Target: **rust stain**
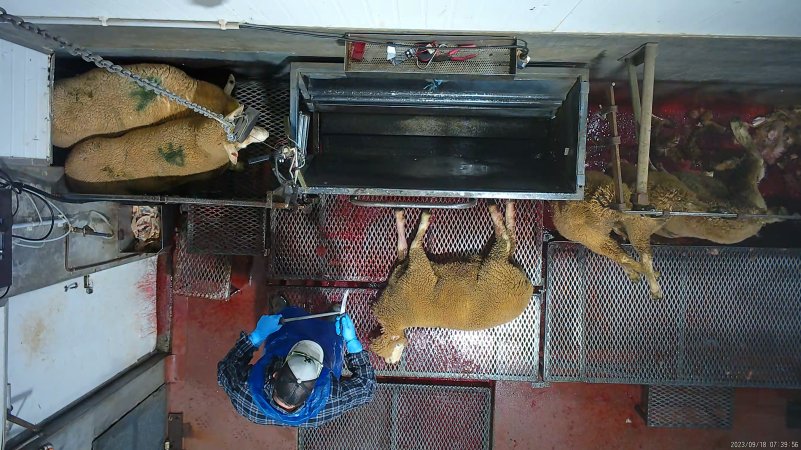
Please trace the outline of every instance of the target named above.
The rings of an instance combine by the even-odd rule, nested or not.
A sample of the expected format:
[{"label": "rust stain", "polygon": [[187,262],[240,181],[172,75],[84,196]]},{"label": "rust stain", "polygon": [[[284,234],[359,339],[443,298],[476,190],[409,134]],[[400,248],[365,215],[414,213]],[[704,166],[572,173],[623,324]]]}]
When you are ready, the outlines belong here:
[{"label": "rust stain", "polygon": [[30,359],[40,354],[45,342],[45,336],[47,329],[47,327],[44,321],[41,317],[33,317],[32,320],[28,320],[24,323],[30,324],[25,326],[23,333],[23,339],[22,341],[29,359]]}]

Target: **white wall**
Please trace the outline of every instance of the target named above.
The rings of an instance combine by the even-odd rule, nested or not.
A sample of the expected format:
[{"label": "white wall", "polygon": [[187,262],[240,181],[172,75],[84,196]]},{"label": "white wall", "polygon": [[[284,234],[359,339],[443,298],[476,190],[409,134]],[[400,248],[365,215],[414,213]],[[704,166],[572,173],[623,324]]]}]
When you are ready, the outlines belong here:
[{"label": "white wall", "polygon": [[[95,287],[92,294],[87,294],[83,287],[83,277],[12,297],[8,303],[8,381],[11,387],[11,401],[14,407],[14,414],[32,423],[40,422],[120,373],[154,350],[156,343],[156,258],[152,257],[90,275]],[[66,291],[64,286],[76,281],[80,287]],[[16,426],[11,429],[10,437],[22,430]]]},{"label": "white wall", "polygon": [[143,0],[136,2],[123,2],[99,0],[58,1],[54,0],[7,0],[3,6],[12,14],[32,17],[105,18],[164,20],[249,22],[270,25],[385,29],[394,30],[450,30],[528,32],[676,34],[745,36],[801,36],[801,1],[789,0],[515,0],[502,1],[480,0],[260,0]]},{"label": "white wall", "polygon": [[49,159],[51,153],[50,138],[50,101],[49,78],[50,56],[0,39],[0,157],[15,157],[41,159]]}]

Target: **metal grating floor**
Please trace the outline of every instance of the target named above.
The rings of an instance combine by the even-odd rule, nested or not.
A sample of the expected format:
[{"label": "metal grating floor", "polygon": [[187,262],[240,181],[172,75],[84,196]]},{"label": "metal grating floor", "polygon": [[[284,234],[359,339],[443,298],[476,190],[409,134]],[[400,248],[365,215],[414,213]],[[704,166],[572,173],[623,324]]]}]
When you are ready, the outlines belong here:
[{"label": "metal grating floor", "polygon": [[730,428],[733,414],[734,388],[669,386],[644,386],[646,422],[649,427],[688,428]]},{"label": "metal grating floor", "polygon": [[[321,195],[319,203],[306,210],[289,211],[273,209],[271,221],[271,253],[268,277],[280,279],[309,279],[339,281],[380,282],[386,281],[396,257],[396,234],[394,214],[391,208],[371,208],[352,205],[347,196]],[[433,210],[431,224],[426,236],[425,247],[432,259],[436,260],[436,255],[461,256],[476,254],[488,248],[490,238],[493,234],[487,200],[480,200],[474,208],[460,210]],[[541,285],[542,201],[516,201],[517,248],[514,258],[535,285]],[[416,230],[420,209],[407,209],[407,237],[411,238]],[[436,199],[444,201],[464,201],[460,199]]]},{"label": "metal grating floor", "polygon": [[349,412],[320,428],[300,428],[298,434],[298,450],[331,450],[382,449],[395,450],[430,449],[445,450],[450,449],[457,450],[490,449],[492,401],[491,389],[487,387],[473,387],[430,385],[411,385],[378,383],[373,401]]},{"label": "metal grating floor", "polygon": [[650,298],[645,282],[632,284],[617,265],[577,244],[561,242],[548,245],[544,375],[545,381],[572,381],[672,385],[801,388],[801,250],[713,247],[655,246],[654,251],[655,266],[660,272],[665,298],[659,302]]},{"label": "metal grating floor", "polygon": [[[240,159],[244,161],[252,157],[270,154],[272,148],[285,140],[285,121],[289,114],[289,80],[274,79],[262,81],[249,80],[237,82],[233,95],[240,103],[254,108],[260,112],[257,125],[265,128],[269,133],[268,139],[262,143],[255,143],[239,151]],[[222,175],[202,184],[200,190],[210,192],[215,197],[264,201],[268,192],[278,186],[271,185],[272,173],[268,163],[245,166],[244,171],[228,171]]]},{"label": "metal grating floor", "polygon": [[[511,61],[511,49],[474,49],[466,48],[460,51],[457,56],[476,54],[475,58],[464,61],[432,61],[427,67],[421,63],[422,68],[416,67],[415,58],[409,59],[395,66],[387,60],[387,45],[367,43],[365,47],[363,61],[356,61],[346,58],[346,71],[351,72],[412,73],[440,73],[453,74],[508,75],[514,73]],[[402,55],[409,49],[417,46],[413,43],[401,43],[395,45],[397,56]],[[504,44],[509,45],[509,41]]]},{"label": "metal grating floor", "polygon": [[231,262],[229,257],[217,255],[194,254],[187,251],[186,237],[182,234],[176,237],[176,243],[173,257],[174,265],[174,272],[173,289],[174,293],[187,296],[205,298],[215,300],[227,300],[231,292]]},{"label": "metal grating floor", "polygon": [[263,255],[265,251],[265,235],[267,231],[266,222],[267,209],[263,208],[209,205],[188,205],[187,232],[187,248],[190,253],[196,253],[226,255]]},{"label": "metal grating floor", "polygon": [[[395,365],[388,365],[381,358],[370,352],[371,362],[378,375],[399,377],[492,380],[539,381],[539,350],[540,306],[539,296],[535,295],[534,299],[520,317],[506,324],[486,330],[476,331],[463,331],[433,328],[419,328],[407,330],[409,345],[404,352],[401,361]],[[340,302],[345,288],[276,287],[268,287],[267,297],[282,292],[291,304],[302,307],[311,313],[328,312],[332,303]],[[375,289],[351,289],[347,304],[347,310],[353,319],[357,329],[358,336],[368,350],[370,338],[378,329],[378,324],[371,312],[370,306],[374,302],[379,291]]]}]

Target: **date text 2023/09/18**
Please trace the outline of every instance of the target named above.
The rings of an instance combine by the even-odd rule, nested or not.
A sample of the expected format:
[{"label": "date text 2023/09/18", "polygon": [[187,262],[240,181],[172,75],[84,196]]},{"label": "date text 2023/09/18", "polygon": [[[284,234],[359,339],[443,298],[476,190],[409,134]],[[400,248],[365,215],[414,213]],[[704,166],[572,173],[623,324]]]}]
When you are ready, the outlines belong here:
[{"label": "date text 2023/09/18", "polygon": [[731,441],[731,448],[799,448],[799,441]]}]

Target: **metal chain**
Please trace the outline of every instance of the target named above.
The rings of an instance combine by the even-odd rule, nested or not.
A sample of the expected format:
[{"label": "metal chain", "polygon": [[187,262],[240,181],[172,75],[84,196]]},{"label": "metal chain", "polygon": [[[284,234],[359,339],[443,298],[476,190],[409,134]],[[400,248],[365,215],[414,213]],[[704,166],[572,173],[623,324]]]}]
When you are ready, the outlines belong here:
[{"label": "metal chain", "polygon": [[73,56],[79,56],[84,60],[94,64],[98,67],[128,79],[143,88],[153,92],[208,118],[215,120],[221,124],[226,134],[227,139],[231,142],[235,142],[234,123],[228,120],[222,115],[209,110],[202,106],[185,99],[153,82],[134,73],[129,70],[87,50],[74,45],[62,37],[56,36],[16,16],[7,13],[5,9],[0,6],[0,21],[9,23],[21,29],[54,42]]}]

